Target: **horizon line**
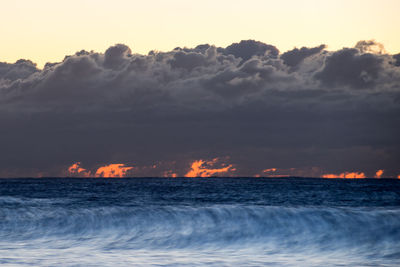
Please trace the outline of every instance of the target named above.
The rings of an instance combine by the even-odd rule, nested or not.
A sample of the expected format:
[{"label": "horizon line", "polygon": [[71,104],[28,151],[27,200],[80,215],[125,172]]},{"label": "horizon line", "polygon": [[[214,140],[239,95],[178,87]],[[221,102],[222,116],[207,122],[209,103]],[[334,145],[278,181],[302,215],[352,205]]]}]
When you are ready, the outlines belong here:
[{"label": "horizon line", "polygon": [[265,178],[270,179],[312,179],[335,180],[362,180],[366,179],[383,180],[381,179],[389,180],[387,179],[394,180],[400,180],[399,178],[393,177],[384,177],[378,178],[374,177],[356,178],[330,178],[318,177],[296,176],[287,176],[283,177],[263,176],[259,177],[245,176],[217,176],[203,177],[199,176],[195,177],[187,177],[183,176],[173,177],[151,176],[126,177],[78,177],[65,176],[65,177],[58,176],[38,177],[31,177],[0,177],[0,179],[200,179],[216,179],[214,178],[221,179],[261,179]]}]

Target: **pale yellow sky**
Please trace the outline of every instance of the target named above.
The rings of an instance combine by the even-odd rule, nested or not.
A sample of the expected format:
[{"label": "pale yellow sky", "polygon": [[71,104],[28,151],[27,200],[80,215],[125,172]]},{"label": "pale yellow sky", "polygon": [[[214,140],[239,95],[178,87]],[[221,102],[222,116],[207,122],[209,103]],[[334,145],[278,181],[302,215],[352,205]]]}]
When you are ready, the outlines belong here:
[{"label": "pale yellow sky", "polygon": [[133,52],[146,54],[151,50],[167,51],[179,46],[193,47],[203,43],[225,46],[243,39],[253,39],[277,46],[282,51],[302,46],[314,46],[325,43],[330,50],[354,46],[357,41],[374,39],[384,44],[387,51],[391,53],[400,53],[399,16],[400,0],[248,0],[244,1],[234,0],[204,0],[200,1],[178,0],[149,0],[143,1],[123,0],[0,0],[0,62],[13,62],[21,58],[30,59],[42,67],[45,62],[61,61],[65,55],[84,49],[102,52],[112,44],[123,43],[131,47]]}]

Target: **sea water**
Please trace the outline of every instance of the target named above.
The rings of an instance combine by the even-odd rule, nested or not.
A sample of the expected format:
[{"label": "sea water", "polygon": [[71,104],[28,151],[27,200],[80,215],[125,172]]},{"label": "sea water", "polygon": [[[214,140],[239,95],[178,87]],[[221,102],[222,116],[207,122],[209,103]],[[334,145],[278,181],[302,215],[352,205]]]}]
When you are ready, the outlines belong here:
[{"label": "sea water", "polygon": [[259,178],[177,178],[68,179],[0,179],[0,265],[7,266],[400,266],[400,180],[380,179],[367,179],[347,180],[283,178],[279,179]]}]

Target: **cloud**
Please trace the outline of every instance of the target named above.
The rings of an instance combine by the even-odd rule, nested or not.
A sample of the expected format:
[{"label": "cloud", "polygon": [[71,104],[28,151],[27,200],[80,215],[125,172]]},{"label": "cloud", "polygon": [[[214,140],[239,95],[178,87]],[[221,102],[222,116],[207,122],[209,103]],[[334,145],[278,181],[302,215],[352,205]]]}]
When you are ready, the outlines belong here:
[{"label": "cloud", "polygon": [[270,168],[268,169],[264,169],[262,172],[264,173],[268,173],[275,172],[278,170],[275,168]]},{"label": "cloud", "polygon": [[134,169],[133,167],[126,167],[125,164],[110,164],[103,166],[99,167],[96,171],[90,171],[81,167],[80,168],[81,162],[77,162],[68,167],[68,176],[77,177],[92,177],[115,178],[120,178],[128,176],[128,172]]},{"label": "cloud", "polygon": [[324,178],[335,178],[352,179],[361,179],[366,178],[366,177],[365,173],[361,172],[344,172],[346,173],[336,174],[325,174],[321,177]]},{"label": "cloud", "polygon": [[319,53],[325,49],[327,45],[320,45],[320,46],[312,48],[303,47],[300,49],[296,48],[292,50],[286,52],[281,55],[280,57],[286,65],[291,66],[289,67],[294,67],[301,63],[306,58]]},{"label": "cloud", "polygon": [[382,178],[382,176],[384,172],[384,170],[378,170],[375,175],[375,178]]},{"label": "cloud", "polygon": [[229,172],[233,172],[236,170],[231,164],[229,165],[218,168],[213,167],[219,160],[220,159],[216,158],[210,161],[198,160],[194,161],[191,165],[191,169],[185,175],[185,177],[211,177],[218,174],[225,174],[225,175]]},{"label": "cloud", "polygon": [[279,51],[275,46],[252,40],[242,40],[242,41],[238,43],[234,43],[224,49],[219,49],[224,53],[233,55],[242,59],[245,61],[249,59],[254,56],[263,56],[267,54],[268,55],[272,57],[276,57],[279,55]]},{"label": "cloud", "polygon": [[90,177],[91,176],[91,172],[79,166],[82,164],[79,162],[78,162],[73,164],[69,167],[68,168],[68,176],[86,177]]},{"label": "cloud", "polygon": [[362,53],[360,50],[353,48],[343,49],[334,53],[326,58],[324,69],[316,74],[316,78],[322,81],[326,86],[350,86],[354,88],[361,89],[369,88],[376,85],[377,78],[382,71],[383,59],[374,54],[366,53]]},{"label": "cloud", "polygon": [[104,66],[108,68],[115,69],[123,68],[124,64],[131,55],[131,51],[129,47],[125,45],[121,44],[117,44],[117,45],[111,47],[106,50],[104,56]]},{"label": "cloud", "polygon": [[97,169],[96,174],[95,172],[95,177],[115,178],[119,178],[126,177],[128,172],[129,171],[133,169],[133,167],[126,167],[125,164],[108,164],[110,165],[103,166]]},{"label": "cloud", "polygon": [[13,64],[5,63],[0,62],[0,79],[4,81],[5,80],[13,81],[19,79],[24,79],[28,77],[34,73],[39,72],[39,69],[36,68],[36,64],[35,64],[29,60],[26,60],[22,59],[17,61],[17,62]]},{"label": "cloud", "polygon": [[354,47],[361,51],[359,52],[366,53],[370,53],[381,54],[385,53],[385,49],[383,44],[379,43],[374,40],[363,40],[358,42],[357,43]]},{"label": "cloud", "polygon": [[169,171],[164,171],[163,173],[163,177],[170,178],[174,178],[179,177],[177,176],[179,175],[171,170],[167,170]]},{"label": "cloud", "polygon": [[[291,175],[304,174],[315,166],[321,169],[320,175],[327,173],[342,173],[350,169],[362,170],[369,177],[375,176],[376,166],[385,170],[385,175],[394,177],[399,173],[398,164],[400,157],[400,69],[396,64],[396,55],[372,52],[359,42],[356,48],[346,48],[336,51],[326,51],[324,45],[312,48],[300,48],[281,54],[276,47],[251,40],[236,43],[224,48],[205,44],[192,48],[179,48],[165,52],[152,51],[147,55],[142,55],[121,44],[110,47],[104,53],[83,51],[66,57],[62,62],[49,63],[40,71],[32,62],[24,60],[12,64],[0,63],[0,116],[1,130],[0,176],[36,176],[39,172],[46,176],[63,176],[72,162],[81,162],[90,170],[96,170],[102,162],[119,162],[136,168],[130,175],[147,176],[162,176],[166,173],[184,175],[191,164],[199,159],[229,157],[229,163],[236,167],[235,176],[250,176],[263,170],[266,163],[280,170],[295,168]],[[150,168],[155,162],[159,168]]]},{"label": "cloud", "polygon": [[393,55],[393,59],[395,60],[394,63],[395,66],[400,67],[400,52],[399,54]]}]

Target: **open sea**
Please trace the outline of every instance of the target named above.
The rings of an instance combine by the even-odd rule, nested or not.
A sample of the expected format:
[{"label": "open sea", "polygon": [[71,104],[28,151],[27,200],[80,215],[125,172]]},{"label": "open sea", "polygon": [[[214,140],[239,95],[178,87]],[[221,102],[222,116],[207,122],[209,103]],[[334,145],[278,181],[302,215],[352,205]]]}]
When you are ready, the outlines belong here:
[{"label": "open sea", "polygon": [[400,180],[388,179],[349,179],[251,178],[177,178],[67,179],[55,178],[51,179],[0,179],[0,265],[5,266],[400,266]]}]

